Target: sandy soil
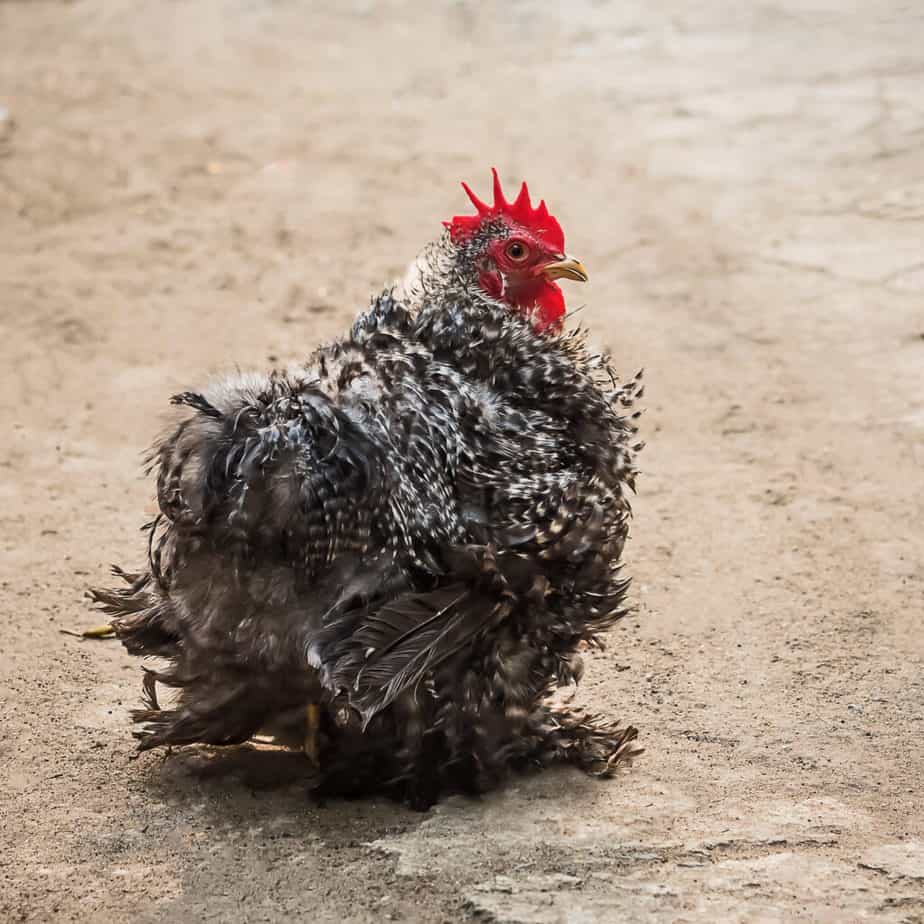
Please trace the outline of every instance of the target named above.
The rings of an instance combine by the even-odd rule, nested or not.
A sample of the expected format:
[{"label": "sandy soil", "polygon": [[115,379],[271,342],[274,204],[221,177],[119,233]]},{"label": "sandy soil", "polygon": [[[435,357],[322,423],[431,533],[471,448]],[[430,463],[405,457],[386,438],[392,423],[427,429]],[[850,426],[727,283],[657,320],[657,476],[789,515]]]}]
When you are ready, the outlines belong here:
[{"label": "sandy soil", "polygon": [[[924,20],[901,2],[731,3],[530,3],[303,4],[266,0],[132,2],[0,2],[0,422],[2,721],[0,728],[0,919],[34,921],[460,921],[471,915],[502,922],[853,920],[924,921],[924,527]],[[454,798],[422,816],[380,800],[316,805],[306,800],[298,759],[133,760],[126,711],[138,700],[140,668],[116,644],[83,642],[59,632],[94,622],[81,594],[113,562],[140,558],[149,487],[140,476],[139,452],[157,432],[168,395],[221,369],[295,359],[335,332],[463,205],[458,179],[486,186],[490,164],[549,198],[593,281],[570,298],[627,373],[647,368],[644,470],[630,555],[637,610],[593,661],[578,700],[640,727],[647,754],[611,783],[564,771],[523,779],[482,802]]]}]

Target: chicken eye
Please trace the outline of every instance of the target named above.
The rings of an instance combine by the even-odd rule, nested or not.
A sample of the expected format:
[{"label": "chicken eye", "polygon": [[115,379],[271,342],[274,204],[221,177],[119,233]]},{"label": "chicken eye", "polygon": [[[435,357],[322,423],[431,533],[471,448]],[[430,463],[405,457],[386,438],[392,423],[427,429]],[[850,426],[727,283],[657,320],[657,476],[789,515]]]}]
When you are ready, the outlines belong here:
[{"label": "chicken eye", "polygon": [[527,258],[528,254],[528,248],[522,241],[511,241],[506,248],[506,254],[508,258],[515,262],[521,262]]}]

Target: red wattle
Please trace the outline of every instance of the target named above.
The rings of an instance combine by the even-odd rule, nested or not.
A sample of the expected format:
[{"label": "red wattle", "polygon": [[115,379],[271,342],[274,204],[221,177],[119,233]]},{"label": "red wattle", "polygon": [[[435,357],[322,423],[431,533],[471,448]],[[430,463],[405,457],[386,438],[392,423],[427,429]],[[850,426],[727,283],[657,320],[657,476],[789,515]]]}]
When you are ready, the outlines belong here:
[{"label": "red wattle", "polygon": [[507,299],[514,307],[526,312],[535,311],[535,327],[540,332],[557,332],[560,328],[566,310],[564,296],[559,286],[543,276],[533,278],[532,283],[507,292]]},{"label": "red wattle", "polygon": [[508,284],[506,291],[501,274],[495,270],[479,274],[479,287],[491,298],[507,303],[513,308],[524,313],[534,313],[535,328],[540,332],[557,332],[561,327],[562,319],[566,311],[564,295],[558,285],[542,276],[533,277],[526,283],[515,286]]},{"label": "red wattle", "polygon": [[537,301],[539,308],[536,328],[540,331],[558,332],[561,328],[566,309],[564,296],[559,286],[552,282],[547,282]]}]

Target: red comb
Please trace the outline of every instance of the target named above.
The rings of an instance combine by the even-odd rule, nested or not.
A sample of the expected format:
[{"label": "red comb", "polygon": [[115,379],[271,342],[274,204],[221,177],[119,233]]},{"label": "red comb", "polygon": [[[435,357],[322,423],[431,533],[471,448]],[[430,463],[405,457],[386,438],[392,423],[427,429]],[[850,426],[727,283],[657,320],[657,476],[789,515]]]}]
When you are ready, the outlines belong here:
[{"label": "red comb", "polygon": [[503,193],[496,168],[492,168],[493,180],[494,204],[490,205],[480,200],[463,181],[462,186],[477,211],[475,216],[454,216],[451,221],[443,223],[450,231],[450,237],[455,242],[461,241],[475,233],[484,220],[502,216],[507,217],[558,251],[564,253],[564,236],[558,221],[550,214],[543,199],[535,209],[531,203],[527,185],[524,181],[517,197],[513,202],[508,202]]}]

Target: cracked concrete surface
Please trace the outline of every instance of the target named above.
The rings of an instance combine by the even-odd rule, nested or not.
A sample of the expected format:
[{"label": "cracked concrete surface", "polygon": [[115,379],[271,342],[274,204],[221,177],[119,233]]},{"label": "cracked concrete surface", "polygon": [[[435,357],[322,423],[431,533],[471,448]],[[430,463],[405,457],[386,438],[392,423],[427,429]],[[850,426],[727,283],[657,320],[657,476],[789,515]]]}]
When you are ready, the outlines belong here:
[{"label": "cracked concrete surface", "polygon": [[[208,920],[599,922],[613,921],[924,921],[924,641],[924,310],[924,14],[904,2],[639,3],[349,3],[322,7],[285,0],[203,0],[196,4],[8,1],[0,5],[0,425],[0,583],[0,918],[19,921]],[[139,668],[115,646],[60,635],[89,621],[81,590],[135,548],[150,489],[138,476],[140,450],[157,432],[167,396],[222,368],[287,362],[342,329],[375,287],[394,277],[463,202],[457,180],[484,186],[490,165],[548,198],[593,280],[569,299],[626,373],[647,368],[646,448],[629,560],[637,609],[591,662],[576,701],[639,726],[647,753],[607,784],[562,771],[519,779],[481,802],[452,798],[422,817],[380,800],[317,805],[307,801],[298,757],[247,752],[133,760],[126,712],[139,698]]]}]

